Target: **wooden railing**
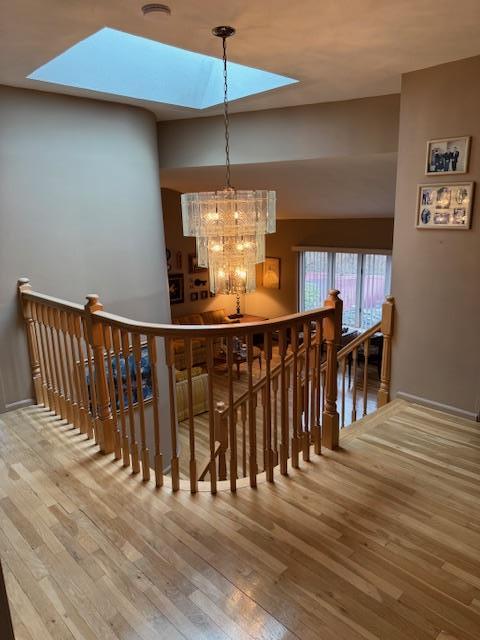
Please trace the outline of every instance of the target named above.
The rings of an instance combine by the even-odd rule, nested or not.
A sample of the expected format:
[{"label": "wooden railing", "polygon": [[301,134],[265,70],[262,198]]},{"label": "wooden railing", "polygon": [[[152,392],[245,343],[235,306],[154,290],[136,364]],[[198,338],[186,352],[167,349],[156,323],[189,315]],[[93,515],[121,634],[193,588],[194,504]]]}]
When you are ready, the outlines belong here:
[{"label": "wooden railing", "polygon": [[[333,289],[322,308],[258,323],[191,326],[144,323],[106,313],[96,294],[87,296],[87,305],[82,306],[33,292],[28,279],[19,282],[20,301],[25,320],[36,402],[72,424],[89,438],[94,438],[102,453],[109,454],[147,482],[153,469],[156,485],[169,484],[173,489],[210,490],[213,494],[220,488],[235,489],[246,484],[255,487],[260,476],[273,483],[275,467],[283,474],[310,458],[311,450],[320,455],[322,446],[333,448],[338,447],[339,417],[337,410],[338,365],[342,366],[349,354],[356,354],[368,336],[338,353],[341,335],[342,302]],[[179,408],[177,369],[181,366],[187,391],[185,407]],[[389,361],[382,369],[381,402],[388,401]],[[197,393],[199,380],[203,384],[199,410]],[[240,359],[241,374],[237,380],[235,367]],[[200,358],[203,372],[196,376]],[[367,369],[368,347],[364,358]],[[239,353],[238,341],[244,346]]]}]

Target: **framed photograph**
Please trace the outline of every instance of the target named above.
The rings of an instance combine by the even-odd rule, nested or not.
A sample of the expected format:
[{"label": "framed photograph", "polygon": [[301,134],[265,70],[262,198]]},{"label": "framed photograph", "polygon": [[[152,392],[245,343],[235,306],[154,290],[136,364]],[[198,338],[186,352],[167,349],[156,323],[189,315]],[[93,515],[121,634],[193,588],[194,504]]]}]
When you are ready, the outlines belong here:
[{"label": "framed photograph", "polygon": [[190,301],[193,302],[198,300],[198,292],[191,292],[190,295]]},{"label": "framed photograph", "polygon": [[467,173],[468,167],[470,140],[470,136],[431,140],[427,142],[426,168],[425,175],[431,175],[444,174],[450,175]]},{"label": "framed photograph", "polygon": [[466,230],[470,228],[474,186],[473,181],[464,183],[436,184],[429,184],[419,185],[416,218],[416,227],[420,229],[462,229]]},{"label": "framed photograph", "polygon": [[207,271],[207,268],[198,266],[197,257],[195,253],[191,253],[193,254],[188,254],[188,258],[189,272],[191,274],[203,272]]},{"label": "framed photograph", "polygon": [[207,299],[208,297],[208,291],[206,290],[202,290],[200,294],[201,299]]},{"label": "framed photograph", "polygon": [[271,257],[267,257],[263,264],[263,287],[268,288],[276,289],[280,289],[280,258]]},{"label": "framed photograph", "polygon": [[178,304],[184,302],[184,279],[183,274],[168,274],[169,288],[170,304]]}]

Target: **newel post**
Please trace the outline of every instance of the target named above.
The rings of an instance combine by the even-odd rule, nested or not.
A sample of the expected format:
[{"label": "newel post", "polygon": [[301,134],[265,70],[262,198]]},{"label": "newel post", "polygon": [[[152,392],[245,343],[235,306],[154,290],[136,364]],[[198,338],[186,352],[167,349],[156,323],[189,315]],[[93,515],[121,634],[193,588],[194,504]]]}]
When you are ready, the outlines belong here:
[{"label": "newel post", "polygon": [[18,292],[23,315],[25,322],[29,355],[30,359],[31,373],[34,388],[35,400],[37,405],[44,404],[44,400],[42,390],[42,382],[39,353],[37,343],[35,331],[35,326],[32,311],[32,306],[30,302],[24,299],[23,294],[32,292],[29,278],[20,278],[18,281]]},{"label": "newel post", "polygon": [[84,305],[87,315],[88,339],[93,351],[95,368],[94,379],[89,382],[96,385],[97,407],[96,428],[95,430],[101,453],[107,454],[114,451],[114,435],[113,420],[110,407],[105,366],[103,324],[95,318],[96,312],[103,310],[103,306],[99,300],[99,296],[95,294],[87,295],[88,302]]},{"label": "newel post", "polygon": [[395,301],[393,296],[387,296],[385,301],[382,306],[382,312],[381,331],[383,335],[383,347],[380,380],[380,386],[377,395],[377,408],[386,405],[390,400],[391,364],[391,356],[392,346],[391,342],[393,333],[393,322],[395,307]]},{"label": "newel post", "polygon": [[322,445],[330,449],[334,449],[338,448],[339,442],[339,415],[337,411],[337,351],[336,347],[340,342],[341,338],[342,320],[343,302],[338,296],[340,291],[333,289],[329,291],[329,295],[323,306],[334,308],[334,313],[323,319],[323,330],[327,353],[327,364],[325,378],[325,402],[322,419]]}]

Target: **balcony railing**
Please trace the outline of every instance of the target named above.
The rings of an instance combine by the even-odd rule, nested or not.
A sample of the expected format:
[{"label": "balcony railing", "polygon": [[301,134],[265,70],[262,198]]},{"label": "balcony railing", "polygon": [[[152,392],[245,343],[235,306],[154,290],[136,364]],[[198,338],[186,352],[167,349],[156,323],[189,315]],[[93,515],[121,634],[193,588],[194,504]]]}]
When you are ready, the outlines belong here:
[{"label": "balcony railing", "polygon": [[[367,414],[369,386],[369,344],[375,334],[383,343],[378,405],[388,403],[389,393],[393,298],[383,304],[383,320],[340,350],[343,305],[336,290],[331,290],[323,308],[257,323],[188,326],[137,322],[105,312],[97,296],[91,294],[83,306],[34,292],[27,279],[19,280],[20,302],[25,320],[36,402],[73,425],[88,438],[94,438],[102,454],[110,454],[143,480],[149,482],[152,468],[156,486],[168,485],[173,489],[208,490],[214,493],[219,489],[255,486],[260,478],[273,483],[276,471],[284,475],[314,454],[320,455],[322,447],[338,448],[340,427],[357,418],[358,369],[363,370],[363,415]],[[353,370],[353,389],[346,391],[346,369]],[[340,380],[340,416],[337,410],[337,387]],[[346,393],[350,399],[351,410],[346,417]]]}]

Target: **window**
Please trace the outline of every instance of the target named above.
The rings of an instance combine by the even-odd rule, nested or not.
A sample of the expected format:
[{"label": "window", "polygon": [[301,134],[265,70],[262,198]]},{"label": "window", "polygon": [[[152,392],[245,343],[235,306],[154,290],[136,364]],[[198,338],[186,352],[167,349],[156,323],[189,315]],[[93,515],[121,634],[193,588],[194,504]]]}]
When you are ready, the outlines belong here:
[{"label": "window", "polygon": [[382,303],[390,290],[391,274],[391,256],[380,252],[372,253],[343,250],[338,251],[322,250],[307,250],[300,253],[299,307],[302,311],[316,308],[322,306],[330,288],[340,289],[343,305],[343,325],[366,328],[380,321]]}]

